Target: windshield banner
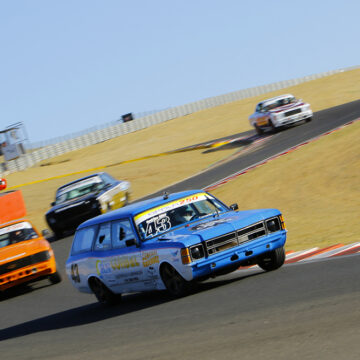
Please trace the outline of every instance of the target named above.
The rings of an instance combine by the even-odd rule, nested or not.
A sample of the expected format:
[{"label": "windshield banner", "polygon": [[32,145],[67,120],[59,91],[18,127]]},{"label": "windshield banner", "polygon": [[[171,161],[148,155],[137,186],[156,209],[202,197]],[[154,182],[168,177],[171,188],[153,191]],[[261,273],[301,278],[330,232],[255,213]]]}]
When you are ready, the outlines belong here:
[{"label": "windshield banner", "polygon": [[209,198],[207,194],[205,193],[199,193],[168,203],[141,213],[135,216],[135,223],[138,225],[143,222],[153,217],[171,210],[178,208],[187,204],[190,204],[198,201],[205,200]]}]

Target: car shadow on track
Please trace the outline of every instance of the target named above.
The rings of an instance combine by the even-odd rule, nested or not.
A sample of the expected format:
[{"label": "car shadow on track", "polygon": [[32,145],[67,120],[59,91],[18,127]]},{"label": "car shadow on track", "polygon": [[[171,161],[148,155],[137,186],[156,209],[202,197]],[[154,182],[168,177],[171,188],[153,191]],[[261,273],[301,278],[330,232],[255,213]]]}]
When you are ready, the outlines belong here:
[{"label": "car shadow on track", "polygon": [[19,296],[23,296],[29,293],[53,286],[47,279],[42,279],[38,280],[36,279],[32,282],[26,283],[15,286],[5,290],[2,292],[0,292],[0,304],[2,302],[1,301],[5,301]]},{"label": "car shadow on track", "polygon": [[[181,299],[174,299],[170,297],[166,291],[154,291],[154,292],[131,294],[124,296],[122,300],[118,305],[110,307],[104,307],[97,303],[97,302],[90,304],[63,311],[40,318],[9,327],[0,330],[0,341],[7,340],[33,334],[35,333],[61,329],[94,323],[111,318],[125,315],[134,312],[173,301],[181,301]],[[237,272],[238,275],[229,279],[206,282],[199,284],[198,289],[195,293],[187,296],[193,296],[204,291],[209,291],[228,284],[254,276],[261,274],[259,273],[243,274]]]}]

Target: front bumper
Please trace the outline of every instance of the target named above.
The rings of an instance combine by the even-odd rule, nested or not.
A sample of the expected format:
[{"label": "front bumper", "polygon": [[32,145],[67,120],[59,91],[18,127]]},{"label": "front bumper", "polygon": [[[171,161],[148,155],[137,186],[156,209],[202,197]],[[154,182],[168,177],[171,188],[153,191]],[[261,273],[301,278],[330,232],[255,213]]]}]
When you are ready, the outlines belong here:
[{"label": "front bumper", "polygon": [[242,244],[229,250],[218,253],[199,260],[195,263],[191,264],[193,275],[193,279],[205,278],[210,276],[214,276],[223,272],[228,268],[233,270],[249,262],[253,261],[259,256],[268,252],[284,246],[286,241],[286,230],[281,230],[283,231],[268,235],[258,240]]},{"label": "front bumper", "polygon": [[276,121],[276,127],[279,127],[291,125],[298,122],[311,118],[313,116],[313,112],[311,110],[307,110],[300,113],[289,116],[287,116]]},{"label": "front bumper", "polygon": [[56,272],[56,265],[55,258],[53,255],[49,260],[34,264],[29,265],[13,271],[0,275],[0,291],[3,291],[9,288],[25,283],[27,283],[47,277],[52,274]]}]

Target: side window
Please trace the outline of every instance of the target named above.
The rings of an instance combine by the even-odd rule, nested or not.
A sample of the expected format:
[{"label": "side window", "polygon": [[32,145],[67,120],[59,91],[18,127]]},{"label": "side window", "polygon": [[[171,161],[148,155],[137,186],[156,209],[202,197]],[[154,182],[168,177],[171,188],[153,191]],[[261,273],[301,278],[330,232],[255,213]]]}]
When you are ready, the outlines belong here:
[{"label": "side window", "polygon": [[102,251],[107,250],[111,248],[111,225],[109,221],[108,223],[104,223],[100,225],[99,231],[95,242],[94,249],[96,251]]},{"label": "side window", "polygon": [[123,248],[127,246],[126,243],[127,240],[136,239],[136,236],[131,225],[130,221],[128,219],[124,219],[122,220],[118,220],[113,222],[112,225],[112,243],[114,248]]},{"label": "side window", "polygon": [[72,248],[72,252],[71,250],[72,255],[91,250],[93,241],[96,231],[96,227],[86,227],[88,228],[83,228],[80,230],[76,232],[73,243]]}]

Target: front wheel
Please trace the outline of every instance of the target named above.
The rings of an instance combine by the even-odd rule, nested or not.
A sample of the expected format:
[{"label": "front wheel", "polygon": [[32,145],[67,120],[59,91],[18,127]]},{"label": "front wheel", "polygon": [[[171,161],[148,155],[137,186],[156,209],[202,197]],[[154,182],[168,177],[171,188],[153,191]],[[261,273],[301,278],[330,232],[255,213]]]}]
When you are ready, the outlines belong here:
[{"label": "front wheel", "polygon": [[121,298],[121,294],[115,294],[104,285],[100,279],[93,277],[90,281],[90,287],[97,299],[101,305],[108,306],[117,304],[120,300]]},{"label": "front wheel", "polygon": [[186,280],[169,264],[164,264],[161,269],[161,277],[168,292],[173,296],[177,298],[187,295],[193,288],[194,283]]},{"label": "front wheel", "polygon": [[52,274],[49,276],[49,280],[52,284],[56,284],[61,282],[62,279],[60,274],[57,270],[56,272]]},{"label": "front wheel", "polygon": [[280,247],[263,255],[258,262],[259,267],[266,271],[270,271],[275,270],[279,268],[284,264],[285,260],[285,251],[284,247]]},{"label": "front wheel", "polygon": [[278,130],[277,126],[276,128],[275,126],[271,120],[269,120],[268,125],[270,128],[270,132],[272,133],[276,133]]},{"label": "front wheel", "polygon": [[305,121],[308,122],[312,121],[312,117],[308,117],[308,119],[307,117]]},{"label": "front wheel", "polygon": [[263,133],[263,130],[256,124],[254,126],[257,134],[260,135],[264,134]]}]

